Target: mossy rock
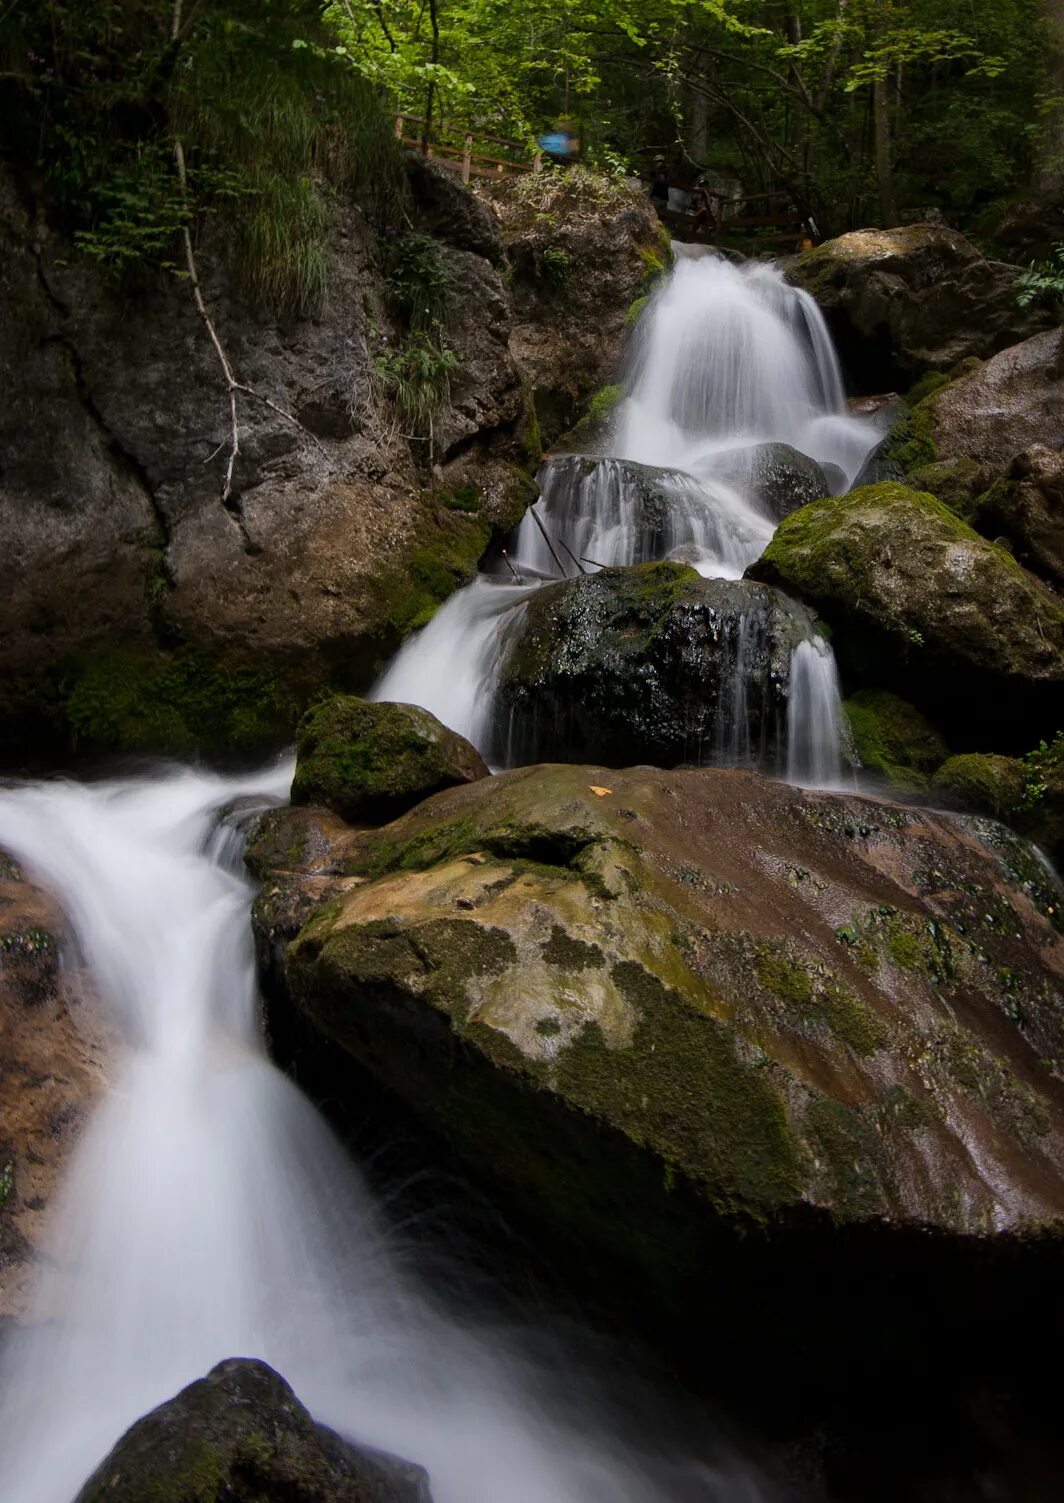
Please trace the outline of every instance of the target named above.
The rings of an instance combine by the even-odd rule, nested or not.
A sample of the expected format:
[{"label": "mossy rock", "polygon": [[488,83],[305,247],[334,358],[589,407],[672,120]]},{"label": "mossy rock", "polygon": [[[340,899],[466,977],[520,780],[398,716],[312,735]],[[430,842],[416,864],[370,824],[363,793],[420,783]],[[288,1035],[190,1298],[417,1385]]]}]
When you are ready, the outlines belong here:
[{"label": "mossy rock", "polygon": [[559,441],[561,449],[579,449],[591,447],[601,441],[609,429],[615,410],[624,396],[626,389],[623,383],[616,383],[600,388],[591,398],[582,417]]},{"label": "mossy rock", "polygon": [[355,1446],[314,1420],[281,1376],[260,1360],[229,1359],[133,1424],[81,1489],[74,1503],[214,1503],[223,1498],[232,1503],[431,1503],[427,1477],[422,1468],[383,1453]]},{"label": "mossy rock", "polygon": [[862,690],[844,703],[859,760],[864,768],[882,775],[891,786],[908,791],[920,791],[927,787],[930,776],[950,754],[942,735],[919,710],[898,696],[884,690]]},{"label": "mossy rock", "polygon": [[938,461],[918,467],[909,475],[909,482],[914,489],[932,494],[955,514],[978,531],[982,531],[979,521],[981,507],[980,498],[986,486],[986,469],[976,460],[964,456]]},{"label": "mossy rock", "polygon": [[186,647],[169,652],[120,648],[71,661],[61,669],[50,692],[48,716],[79,754],[108,752],[174,755],[247,756],[281,744],[291,733],[300,710],[296,694],[269,670]]},{"label": "mossy rock", "polygon": [[852,687],[885,686],[933,713],[947,736],[1005,751],[1020,750],[1052,726],[1064,687],[1064,605],[1027,574],[1006,550],[982,538],[933,495],[886,481],[804,507],[784,520],[765,552],[746,575],[785,588],[808,602],[833,627],[835,651]]},{"label": "mossy rock", "polygon": [[311,708],[300,722],[296,737],[297,765],[292,787],[292,801],[302,804],[321,804],[355,823],[383,823],[439,790],[489,776],[488,770],[476,749],[422,708],[407,705],[369,702],[353,696],[334,696]]},{"label": "mossy rock", "polygon": [[1006,819],[1016,814],[1025,800],[1026,778],[1022,761],[1004,756],[968,753],[949,758],[934,775],[935,789],[947,791],[958,798],[964,806]]},{"label": "mossy rock", "polygon": [[[301,917],[283,963],[289,994],[323,1038],[331,1039],[397,1092],[471,1164],[504,1179],[540,1213],[637,1261],[654,1260],[645,1239],[676,1236],[654,1220],[664,1209],[630,1198],[656,1166],[718,1217],[772,1223],[814,1206],[843,1222],[881,1218],[987,1235],[1005,1218],[1064,1216],[1064,1178],[1051,1155],[1064,1119],[1039,1059],[1064,1059],[1064,1034],[1052,971],[1061,941],[1031,903],[1012,843],[984,849],[949,819],[853,796],[809,794],[746,773],[530,767],[436,796],[385,829],[342,840],[331,862],[339,883]],[[1026,1207],[997,1205],[997,1179],[980,1177],[980,1154],[953,1141],[957,1110],[973,1130],[1037,1163]],[[983,1103],[984,1128],[964,1116],[973,1095]],[[909,1106],[883,1117],[884,1092]],[[293,931],[270,906],[270,933]]]},{"label": "mossy rock", "polygon": [[[665,561],[626,568],[606,569],[537,591],[527,604],[500,670],[498,704],[515,761],[596,759],[614,766],[648,762],[666,766],[707,760],[714,751],[732,751],[737,759],[763,757],[769,766],[786,765],[787,702],[793,649],[816,633],[812,615],[780,593],[750,582],[703,579],[687,564]],[[746,694],[739,705],[732,688],[741,655]]]}]

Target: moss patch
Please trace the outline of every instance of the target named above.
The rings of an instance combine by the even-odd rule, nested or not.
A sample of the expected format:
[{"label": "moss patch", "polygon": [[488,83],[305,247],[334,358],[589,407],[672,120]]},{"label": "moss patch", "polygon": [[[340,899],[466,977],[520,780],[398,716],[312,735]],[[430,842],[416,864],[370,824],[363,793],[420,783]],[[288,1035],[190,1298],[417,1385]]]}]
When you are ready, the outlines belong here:
[{"label": "moss patch", "polygon": [[953,757],[944,763],[935,775],[934,786],[957,797],[966,805],[1001,818],[1007,818],[1017,813],[1024,805],[1027,788],[1027,777],[1023,763],[1017,759],[996,755],[966,754]]},{"label": "moss patch", "polygon": [[171,755],[249,753],[277,743],[290,733],[298,712],[298,705],[268,672],[252,667],[221,662],[193,649],[179,649],[171,654],[118,650],[69,664],[60,681],[56,714],[78,751],[140,752]]},{"label": "moss patch", "polygon": [[853,735],[855,747],[862,766],[883,775],[892,786],[912,791],[926,790],[930,776],[949,754],[945,740],[925,716],[901,698],[887,691],[863,690],[852,696],[844,705]]}]

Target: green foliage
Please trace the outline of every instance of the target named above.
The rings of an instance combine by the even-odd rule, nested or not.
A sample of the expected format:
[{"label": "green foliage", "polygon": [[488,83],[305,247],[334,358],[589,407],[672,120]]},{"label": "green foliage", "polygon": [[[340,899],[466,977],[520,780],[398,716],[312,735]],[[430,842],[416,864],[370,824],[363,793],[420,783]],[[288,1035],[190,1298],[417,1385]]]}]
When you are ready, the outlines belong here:
[{"label": "green foliage", "polygon": [[423,437],[429,432],[435,415],[448,400],[450,375],[459,364],[458,357],[449,347],[437,345],[427,333],[415,333],[395,352],[379,356],[376,361],[376,368],[384,391],[400,415],[412,425],[414,437]]},{"label": "green foliage", "polygon": [[[274,310],[314,311],[324,298],[327,275],[326,241],[333,188],[354,189],[373,212],[394,201],[402,181],[398,152],[377,98],[343,61],[322,47],[295,45],[307,37],[324,39],[318,0],[209,0],[184,6],[180,31],[173,37],[174,0],[43,0],[38,5],[9,7],[0,16],[0,124],[17,160],[40,171],[49,200],[81,250],[118,275],[185,271],[177,233],[188,226],[197,236],[205,217],[214,220],[213,244],[227,248],[251,295]],[[182,185],[174,155],[180,140],[187,165],[187,185]]]},{"label": "green foliage", "polygon": [[416,334],[433,334],[445,328],[451,319],[455,296],[454,278],[444,259],[440,243],[427,235],[410,233],[396,237],[389,247],[386,271],[386,290],[391,309],[408,330]]},{"label": "green foliage", "polygon": [[1020,307],[1027,307],[1036,302],[1050,302],[1059,306],[1064,303],[1064,244],[1056,244],[1053,249],[1053,261],[1039,264],[1032,263],[1029,269],[1017,279],[1017,302]]},{"label": "green foliage", "polygon": [[572,269],[572,257],[562,246],[547,246],[542,255],[542,263],[544,279],[553,288],[560,289],[568,283]]}]

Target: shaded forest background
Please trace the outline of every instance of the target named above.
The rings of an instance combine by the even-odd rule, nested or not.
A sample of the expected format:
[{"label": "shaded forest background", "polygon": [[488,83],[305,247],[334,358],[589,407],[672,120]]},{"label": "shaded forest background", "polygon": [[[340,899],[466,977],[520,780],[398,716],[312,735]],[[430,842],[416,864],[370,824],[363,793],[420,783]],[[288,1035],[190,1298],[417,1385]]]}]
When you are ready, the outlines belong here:
[{"label": "shaded forest background", "polygon": [[1057,196],[1064,176],[1064,4],[1057,0],[561,0],[113,0],[0,0],[0,128],[4,153],[85,252],[121,275],[149,267],[180,271],[180,235],[208,212],[231,224],[233,249],[251,290],[267,305],[308,310],[321,298],[326,273],[324,239],[332,193],[352,188],[381,223],[402,217],[403,180],[391,125],[396,110],[427,116],[433,130],[488,132],[529,142],[562,120],[579,136],[583,161],[612,173],[646,172],[659,152],[679,182],[706,171],[740,181],[744,192],[783,191],[829,235],[864,224],[905,222],[935,209],[995,250],[998,227],[1017,196]]}]

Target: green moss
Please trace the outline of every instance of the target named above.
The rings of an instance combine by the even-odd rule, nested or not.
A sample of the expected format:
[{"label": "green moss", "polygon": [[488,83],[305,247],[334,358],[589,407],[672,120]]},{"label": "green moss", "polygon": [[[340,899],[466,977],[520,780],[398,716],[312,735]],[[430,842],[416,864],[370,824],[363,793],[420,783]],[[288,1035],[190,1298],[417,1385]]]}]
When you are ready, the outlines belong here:
[{"label": "green moss", "polygon": [[842,987],[831,983],[816,999],[816,1008],[833,1034],[861,1057],[870,1056],[886,1046],[890,1038],[890,1031],[885,1021],[870,1007]]},{"label": "green moss", "polygon": [[602,968],[606,963],[604,954],[599,946],[576,939],[568,934],[558,925],[554,925],[549,939],[540,946],[543,958],[550,965],[563,969],[573,971]]},{"label": "green moss", "polygon": [[479,489],[474,484],[467,484],[449,492],[442,492],[437,495],[437,501],[447,509],[474,515],[478,514],[482,509],[482,500]]},{"label": "green moss", "polygon": [[296,736],[297,763],[292,789],[294,804],[321,803],[352,822],[382,823],[439,789],[474,780],[487,772],[474,750],[428,712],[414,706],[368,702],[353,696],[337,695],[315,704],[300,721]]},{"label": "green moss", "polygon": [[578,448],[595,440],[600,437],[614,410],[625,394],[626,387],[620,382],[602,387],[591,397],[584,415],[561,441],[565,447]]},{"label": "green moss", "polygon": [[801,1187],[801,1162],[781,1101],[762,1072],[737,1058],[734,1041],[724,1024],[695,1010],[688,999],[666,988],[639,965],[627,962],[614,966],[611,975],[620,992],[638,1009],[640,1019],[633,1045],[628,1049],[608,1048],[597,1025],[589,1026],[558,1060],[555,1087],[577,1106],[621,1127],[636,1143],[652,1142],[657,1153],[697,1185],[718,1209],[760,1219],[797,1198]]},{"label": "green moss", "polygon": [[832,1099],[820,1098],[810,1104],[804,1116],[804,1130],[817,1162],[826,1175],[830,1188],[833,1214],[840,1219],[857,1219],[885,1212],[887,1208],[875,1161],[876,1138],[874,1131],[854,1109]]},{"label": "green moss", "polygon": [[913,385],[905,395],[903,400],[910,409],[916,407],[928,397],[950,382],[950,377],[944,373],[931,371],[926,373]]},{"label": "green moss", "polygon": [[918,405],[910,408],[894,426],[879,452],[880,463],[893,463],[904,475],[909,475],[923,467],[934,463],[937,459],[934,416],[928,398]]},{"label": "green moss", "polygon": [[864,690],[852,696],[844,705],[862,767],[881,773],[892,786],[912,791],[927,789],[929,777],[949,754],[945,741],[931,723],[915,707],[888,691]]},{"label": "green moss", "polygon": [[438,508],[426,502],[417,542],[403,562],[383,571],[373,583],[383,627],[401,638],[427,624],[441,604],[460,587],[472,579],[492,537],[492,525],[480,507],[474,512],[466,507]]},{"label": "green moss", "polygon": [[184,755],[195,753],[251,752],[277,743],[291,731],[298,707],[266,670],[217,661],[194,649],[182,648],[172,653],[115,650],[70,664],[60,680],[58,714],[78,750],[136,752]]},{"label": "green moss", "polygon": [[955,514],[970,525],[974,525],[985,503],[980,493],[984,468],[976,460],[965,457],[957,457],[921,466],[913,471],[908,478],[915,488],[932,494]]},{"label": "green moss", "polygon": [[923,969],[925,962],[924,950],[914,934],[905,929],[897,928],[890,932],[887,942],[887,951],[894,964],[903,970],[918,970]]},{"label": "green moss", "polygon": [[629,307],[625,320],[626,326],[632,327],[639,321],[649,302],[649,294],[643,294],[635,299]]},{"label": "green moss", "polygon": [[781,946],[762,950],[755,962],[757,976],[762,985],[776,997],[783,1001],[801,1008],[807,1008],[813,999],[813,989],[811,979],[803,966],[784,951]]},{"label": "green moss", "polygon": [[1027,777],[1023,763],[1017,759],[996,755],[966,754],[953,757],[944,763],[935,775],[934,787],[958,796],[965,804],[1000,818],[1007,818],[1017,813],[1024,805],[1027,787]]}]

